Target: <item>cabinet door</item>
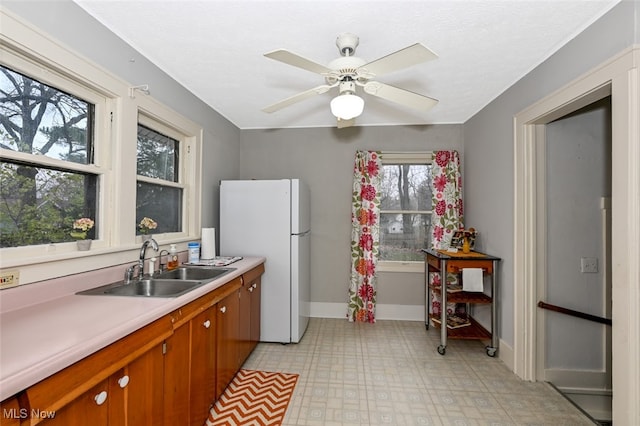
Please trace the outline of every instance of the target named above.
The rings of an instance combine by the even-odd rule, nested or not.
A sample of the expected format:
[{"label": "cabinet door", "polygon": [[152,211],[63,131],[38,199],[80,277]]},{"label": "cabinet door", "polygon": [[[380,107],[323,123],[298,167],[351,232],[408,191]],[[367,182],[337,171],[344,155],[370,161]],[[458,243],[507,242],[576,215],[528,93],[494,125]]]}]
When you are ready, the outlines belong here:
[{"label": "cabinet door", "polygon": [[12,397],[0,403],[0,424],[3,426],[20,426],[20,421],[27,417],[28,410],[23,409],[21,410],[18,399],[17,397]]},{"label": "cabinet door", "polygon": [[109,425],[117,425],[140,426],[161,424],[164,418],[163,401],[163,377],[164,361],[162,351],[162,343],[153,348],[134,360],[129,364],[109,378],[110,397],[109,406]]},{"label": "cabinet door", "polygon": [[259,277],[252,282],[251,301],[251,305],[250,316],[251,320],[250,347],[250,351],[253,351],[260,340],[261,309],[261,278]]},{"label": "cabinet door", "polygon": [[190,414],[190,424],[200,426],[204,424],[208,415],[209,408],[214,403],[216,396],[216,306],[207,309],[190,321],[191,335]]},{"label": "cabinet door", "polygon": [[252,350],[251,343],[251,314],[252,294],[253,290],[250,282],[245,282],[240,290],[239,311],[240,311],[239,322],[239,340],[238,344],[240,365],[244,362]]},{"label": "cabinet door", "polygon": [[190,328],[189,323],[186,323],[174,330],[174,334],[166,340],[166,348],[164,372],[164,426],[174,426],[187,425],[189,420],[189,405],[190,378],[189,374],[190,360]]},{"label": "cabinet door", "polygon": [[216,317],[217,337],[216,335],[217,345],[216,351],[217,353],[217,374],[216,399],[218,399],[226,387],[231,381],[239,368],[239,290],[225,297],[216,305],[217,309]]},{"label": "cabinet door", "polygon": [[[71,402],[60,409],[55,411],[55,417],[44,420],[41,424],[48,426],[77,426],[96,425],[94,426],[108,425],[109,408],[109,380],[105,380],[100,383]],[[29,411],[29,416],[33,419],[34,414]],[[41,413],[40,418],[44,417],[48,413]]]}]

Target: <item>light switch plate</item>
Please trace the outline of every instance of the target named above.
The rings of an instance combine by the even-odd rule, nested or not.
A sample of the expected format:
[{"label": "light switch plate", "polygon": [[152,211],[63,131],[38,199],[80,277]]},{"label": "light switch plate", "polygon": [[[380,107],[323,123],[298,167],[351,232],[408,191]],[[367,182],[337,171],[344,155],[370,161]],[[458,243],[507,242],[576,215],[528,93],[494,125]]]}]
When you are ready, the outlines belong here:
[{"label": "light switch plate", "polygon": [[597,273],[598,271],[598,260],[597,258],[589,257],[582,257],[581,260],[581,267],[580,271],[583,273]]}]

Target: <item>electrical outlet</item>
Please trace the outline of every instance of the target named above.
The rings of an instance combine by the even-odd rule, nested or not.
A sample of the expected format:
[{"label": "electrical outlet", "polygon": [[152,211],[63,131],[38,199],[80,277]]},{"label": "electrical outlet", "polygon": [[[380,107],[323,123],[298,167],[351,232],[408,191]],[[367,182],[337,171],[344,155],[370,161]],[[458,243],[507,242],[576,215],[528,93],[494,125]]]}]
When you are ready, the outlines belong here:
[{"label": "electrical outlet", "polygon": [[19,284],[19,270],[10,270],[8,271],[0,271],[0,288],[6,288],[16,286]]},{"label": "electrical outlet", "polygon": [[581,259],[581,269],[580,269],[582,273],[597,273],[598,271],[598,258],[584,257],[582,258]]}]

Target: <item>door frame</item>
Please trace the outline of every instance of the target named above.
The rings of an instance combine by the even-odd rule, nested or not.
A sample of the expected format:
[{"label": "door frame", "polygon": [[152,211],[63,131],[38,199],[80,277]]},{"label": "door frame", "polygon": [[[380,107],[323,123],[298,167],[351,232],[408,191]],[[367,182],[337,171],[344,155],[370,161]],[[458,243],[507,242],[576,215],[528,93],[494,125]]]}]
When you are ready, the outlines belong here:
[{"label": "door frame", "polygon": [[622,424],[640,424],[640,407],[636,404],[640,393],[640,366],[637,362],[640,357],[640,263],[640,200],[640,135],[640,48],[636,46],[627,49],[599,66],[514,116],[514,343],[513,360],[514,372],[523,379],[535,381],[539,376],[537,332],[540,322],[536,304],[540,297],[538,283],[544,270],[544,237],[540,235],[545,226],[539,214],[544,207],[544,189],[541,184],[540,175],[544,170],[544,130],[545,124],[610,95],[612,108],[612,253],[612,327],[613,420]]}]

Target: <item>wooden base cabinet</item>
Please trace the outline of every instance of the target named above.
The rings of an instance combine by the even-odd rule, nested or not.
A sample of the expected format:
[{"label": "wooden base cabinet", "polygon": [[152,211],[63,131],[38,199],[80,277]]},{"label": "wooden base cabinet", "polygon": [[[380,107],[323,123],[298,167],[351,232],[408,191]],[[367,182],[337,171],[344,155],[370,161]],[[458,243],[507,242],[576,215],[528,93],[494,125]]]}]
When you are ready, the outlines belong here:
[{"label": "wooden base cabinet", "polygon": [[217,331],[217,379],[215,400],[219,398],[233,378],[240,367],[240,362],[239,358],[241,341],[240,336],[240,328],[239,324],[240,316],[240,288],[221,300],[217,305],[216,319]]},{"label": "wooden base cabinet", "polygon": [[215,307],[211,306],[177,327],[172,335],[166,342],[166,349],[164,371],[164,395],[165,415],[163,421],[166,426],[185,425],[196,425],[201,426],[205,423],[210,405],[215,399],[216,371],[216,359],[215,346],[216,342]]},{"label": "wooden base cabinet", "polygon": [[241,279],[237,278],[232,281],[170,314],[174,332],[166,341],[164,376],[164,397],[165,413],[164,426],[195,425],[201,426],[206,420],[209,408],[217,398],[217,389],[220,373],[219,347],[220,343],[220,329],[219,306],[226,300],[235,300],[237,307],[231,310],[238,316],[238,292],[241,286]]},{"label": "wooden base cabinet", "polygon": [[79,425],[154,425],[162,422],[164,405],[162,388],[163,384],[163,364],[162,343],[171,333],[169,320],[165,318],[153,323],[27,389],[18,396],[24,415],[21,425],[74,426]]},{"label": "wooden base cabinet", "polygon": [[200,314],[191,321],[191,343],[190,404],[190,426],[202,426],[205,422],[211,405],[216,399],[216,381],[217,377],[216,331],[216,306],[212,306]]},{"label": "wooden base cabinet", "polygon": [[265,267],[261,265],[248,272],[80,361],[49,377],[1,403],[2,413],[0,425],[84,426],[88,425],[135,426],[157,426],[204,425],[210,408],[231,381],[259,340],[260,277]]},{"label": "wooden base cabinet", "polygon": [[165,341],[164,390],[164,404],[165,408],[164,425],[169,426],[188,425],[190,419],[189,415],[190,403],[190,376],[189,372],[191,355],[190,345],[191,331],[188,322],[174,329],[173,334]]},{"label": "wooden base cabinet", "polygon": [[240,294],[240,310],[242,314],[240,318],[240,364],[243,364],[259,342],[260,338],[260,317],[261,313],[260,309],[261,301],[261,276],[264,272],[264,266],[260,265],[243,275],[243,282]]},{"label": "wooden base cabinet", "polygon": [[38,411],[37,407],[32,407],[33,411],[29,415],[32,424],[36,424],[39,419],[43,425],[77,426],[94,425],[152,425],[161,424],[163,420],[163,395],[162,391],[163,379],[163,363],[162,346],[158,345],[92,388],[57,411]]}]

